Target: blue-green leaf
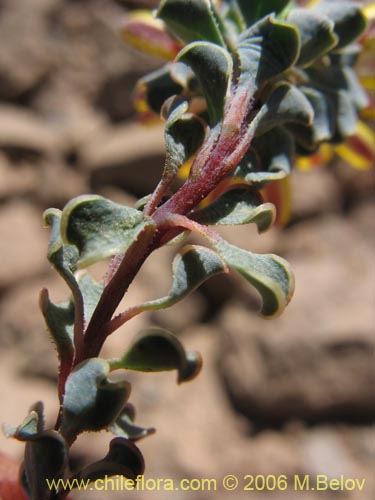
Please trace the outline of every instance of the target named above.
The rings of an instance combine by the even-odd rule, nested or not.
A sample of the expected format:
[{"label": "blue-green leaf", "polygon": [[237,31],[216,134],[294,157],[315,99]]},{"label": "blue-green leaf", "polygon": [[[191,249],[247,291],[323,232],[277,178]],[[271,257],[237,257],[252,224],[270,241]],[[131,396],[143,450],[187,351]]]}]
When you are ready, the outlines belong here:
[{"label": "blue-green leaf", "polygon": [[135,103],[136,107],[149,107],[155,114],[159,114],[165,101],[172,96],[178,94],[182,91],[183,86],[173,78],[172,69],[175,65],[167,64],[161,68],[150,73],[138,81],[135,90]]},{"label": "blue-green leaf", "polygon": [[27,441],[34,438],[38,434],[44,431],[44,408],[43,404],[40,400],[32,406],[28,414],[20,425],[16,427],[13,427],[7,424],[4,425],[4,432],[7,437],[12,437],[20,441]]},{"label": "blue-green leaf", "polygon": [[104,285],[103,281],[97,283],[87,272],[83,272],[78,278],[79,286],[83,297],[84,305],[84,319],[86,324],[88,324],[97,305],[104,289]]},{"label": "blue-green leaf", "polygon": [[156,14],[159,18],[163,20],[171,31],[186,43],[202,40],[208,41],[224,47],[225,45],[219,26],[215,17],[215,12],[211,0],[162,0]]},{"label": "blue-green leaf", "polygon": [[284,178],[289,175],[292,167],[294,155],[294,142],[292,136],[282,127],[274,127],[273,129],[260,136],[254,138],[250,148],[237,168],[233,171],[233,177],[243,178],[246,182],[258,184]]},{"label": "blue-green leaf", "polygon": [[308,99],[314,111],[314,121],[309,127],[291,124],[287,127],[292,131],[296,138],[298,143],[306,149],[312,151],[314,151],[319,143],[331,140],[335,133],[335,109],[332,103],[332,100],[328,98],[326,94],[312,87],[300,87],[300,89]]},{"label": "blue-green leaf", "polygon": [[185,63],[191,67],[197,77],[207,104],[211,125],[215,125],[223,119],[225,100],[228,94],[232,73],[232,60],[228,52],[224,49],[212,43],[206,42],[196,42],[188,45],[178,54],[177,60]]},{"label": "blue-green leaf", "polygon": [[88,466],[69,479],[72,484],[75,483],[74,479],[79,480],[76,484],[80,484],[80,481],[94,481],[98,479],[116,475],[117,476],[123,476],[134,481],[134,487],[136,479],[144,473],[145,466],[143,457],[141,452],[131,440],[121,437],[117,437],[111,440],[109,452],[104,458]]},{"label": "blue-green leaf", "polygon": [[125,407],[117,419],[108,429],[117,436],[132,440],[133,442],[137,441],[154,433],[156,429],[152,428],[146,428],[138,426],[134,423],[135,415],[135,410],[132,404],[128,403],[125,406]]},{"label": "blue-green leaf", "polygon": [[73,436],[84,431],[98,431],[108,426],[117,418],[125,404],[130,394],[130,384],[124,381],[114,382],[107,379],[110,369],[108,362],[103,359],[95,358],[91,358],[77,365],[68,377],[65,388],[65,394],[63,402],[63,417],[61,431],[64,436]]},{"label": "blue-green leaf", "polygon": [[246,22],[247,26],[250,26],[260,19],[269,14],[274,13],[278,14],[287,6],[290,0],[236,0],[243,16]]},{"label": "blue-green leaf", "polygon": [[275,216],[275,211],[274,206],[270,203],[262,203],[262,200],[258,192],[244,188],[238,188],[229,190],[208,206],[193,213],[192,218],[200,223],[207,225],[213,224],[226,225],[235,225],[253,223],[257,224],[259,232],[267,230],[273,223]]},{"label": "blue-green leaf", "polygon": [[40,298],[40,307],[48,328],[50,334],[55,344],[60,361],[67,360],[73,361],[74,351],[73,331],[74,329],[74,319],[75,315],[74,310],[74,303],[71,301],[64,302],[56,305],[50,301],[48,292],[45,288],[41,293]]},{"label": "blue-green leaf", "polygon": [[189,105],[187,101],[175,95],[166,102],[162,110],[167,116],[167,122],[165,126],[166,160],[161,182],[162,184],[173,180],[179,169],[197,150],[203,142],[205,135],[205,124],[196,116],[187,112]]},{"label": "blue-green leaf", "polygon": [[57,271],[63,278],[74,294],[80,292],[74,274],[77,268],[77,264],[79,255],[76,247],[72,245],[66,244],[62,241],[61,234],[61,223],[62,211],[55,209],[49,209],[43,213],[44,224],[51,227],[51,232],[47,256],[48,259]]},{"label": "blue-green leaf", "polygon": [[77,246],[79,253],[78,267],[84,267],[103,259],[125,251],[137,238],[140,233],[147,227],[152,230],[153,226],[148,218],[138,210],[112,202],[100,196],[92,195],[82,195],[70,201],[65,207],[62,213],[61,226],[62,240],[68,244]]},{"label": "blue-green leaf", "polygon": [[31,439],[26,441],[25,452],[24,469],[28,490],[31,495],[31,500],[46,500],[50,498],[51,490],[48,486],[48,482],[64,477],[68,462],[68,447],[64,439],[58,432],[50,430],[36,435]]},{"label": "blue-green leaf", "polygon": [[294,290],[294,279],[292,270],[288,262],[278,256],[271,254],[256,254],[243,250],[221,239],[213,244],[214,247],[228,265],[236,270],[259,291],[262,297],[263,302],[261,311],[262,315],[269,317],[278,315],[282,312],[290,300]]},{"label": "blue-green leaf", "polygon": [[334,31],[338,38],[338,43],[335,49],[341,49],[358,38],[364,31],[367,25],[365,16],[361,10],[361,6],[353,2],[340,2],[329,0],[320,2],[317,6],[312,9],[312,12],[315,12],[319,15],[324,15],[334,22]]},{"label": "blue-green leaf", "polygon": [[250,124],[249,128],[254,134],[259,135],[263,134],[268,131],[277,126],[292,122],[308,126],[313,123],[314,111],[309,101],[303,93],[295,86],[287,83],[281,83],[276,86],[271,94],[261,108],[256,116]]},{"label": "blue-green leaf", "polygon": [[126,352],[121,358],[109,361],[112,369],[124,369],[148,372],[153,372],[173,370],[178,370],[178,383],[190,380],[198,374],[201,368],[202,362],[200,354],[196,352],[192,352],[186,353],[184,347],[175,335],[168,331],[160,328],[150,328],[140,331]]},{"label": "blue-green leaf", "polygon": [[300,53],[296,64],[300,66],[306,66],[310,64],[316,59],[322,56],[334,47],[337,43],[338,39],[334,32],[334,23],[327,17],[316,12],[311,11],[307,9],[295,9],[288,15],[287,22],[297,27],[300,35]]},{"label": "blue-green leaf", "polygon": [[158,299],[146,302],[140,306],[141,311],[162,309],[169,307],[175,304],[191,293],[208,279],[218,274],[228,272],[223,261],[217,253],[205,247],[196,245],[190,245],[183,248],[175,257],[173,263],[173,268],[172,287],[166,296]]},{"label": "blue-green leaf", "polygon": [[47,481],[63,477],[68,464],[68,447],[62,436],[57,432],[53,430],[44,430],[43,404],[39,402],[32,406],[29,413],[21,425],[13,429],[6,427],[5,432],[9,436],[26,443],[25,450],[25,456],[21,474],[24,485],[31,500],[46,500],[50,498],[51,491],[48,487]]},{"label": "blue-green leaf", "polygon": [[251,27],[240,36],[237,49],[240,61],[240,69],[239,86],[249,89],[251,95],[264,83],[287,70],[297,60],[299,53],[299,37],[298,30],[294,27],[288,24],[281,22],[270,16],[261,20]]}]

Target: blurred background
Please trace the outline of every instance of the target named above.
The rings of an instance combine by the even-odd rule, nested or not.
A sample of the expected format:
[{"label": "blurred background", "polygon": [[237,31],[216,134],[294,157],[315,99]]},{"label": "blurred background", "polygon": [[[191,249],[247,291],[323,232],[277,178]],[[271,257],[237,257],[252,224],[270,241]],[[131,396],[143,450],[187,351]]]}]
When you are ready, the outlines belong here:
[{"label": "blurred background", "polygon": [[[326,167],[293,174],[293,217],[288,226],[259,236],[253,227],[226,228],[221,232],[234,243],[251,251],[278,253],[290,261],[296,274],[296,294],[283,316],[273,321],[257,318],[258,297],[236,276],[213,278],[190,298],[166,311],[136,318],[110,339],[104,355],[117,356],[140,328],[151,324],[166,327],[181,336],[187,348],[199,350],[205,359],[202,374],[191,383],[177,387],[175,373],[128,375],[133,384],[131,400],[136,406],[138,424],[157,428],[157,433],[139,443],[146,460],[146,478],[221,478],[230,473],[238,476],[241,485],[236,491],[158,492],[131,492],[135,500],[167,498],[182,499],[285,498],[365,500],[374,498],[375,437],[373,428],[375,404],[374,323],[374,170],[358,172],[336,158]],[[128,9],[156,4],[150,1],[78,0],[0,0],[0,422],[19,425],[33,402],[43,399],[50,424],[54,421],[57,405],[55,352],[38,309],[38,293],[43,286],[49,288],[53,301],[64,300],[69,293],[45,260],[49,232],[42,227],[42,212],[49,207],[62,208],[70,198],[91,191],[128,205],[153,190],[163,165],[163,127],[138,125],[132,105],[132,88],[139,77],[163,64],[126,46],[116,33]],[[245,474],[304,475],[366,479],[364,491],[255,492],[243,491]],[[169,289],[173,248],[158,251],[146,264],[128,295],[128,303],[160,296]],[[105,456],[109,434],[83,435],[73,447],[73,468]],[[0,435],[0,453],[15,461],[22,459],[23,445]],[[79,492],[73,498],[120,499],[131,493]],[[105,264],[93,269],[98,278],[105,273]]]}]

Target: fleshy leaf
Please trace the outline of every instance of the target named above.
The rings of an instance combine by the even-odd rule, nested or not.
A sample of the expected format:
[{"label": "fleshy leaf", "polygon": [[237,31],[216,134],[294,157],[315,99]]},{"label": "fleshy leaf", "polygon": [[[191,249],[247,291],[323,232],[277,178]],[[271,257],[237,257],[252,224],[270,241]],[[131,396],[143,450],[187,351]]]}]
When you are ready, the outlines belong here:
[{"label": "fleshy leaf", "polygon": [[278,315],[282,312],[290,300],[294,290],[294,277],[289,263],[280,257],[272,254],[256,254],[243,250],[221,239],[217,242],[214,242],[214,247],[229,266],[235,269],[258,290],[262,297],[263,302],[261,311],[262,315],[269,317]]},{"label": "fleshy leaf", "polygon": [[217,253],[205,247],[196,245],[190,245],[185,247],[178,253],[173,262],[173,270],[172,287],[165,297],[144,303],[140,307],[143,311],[148,310],[154,310],[166,308],[175,304],[191,293],[209,278],[218,274],[228,272],[224,263]]},{"label": "fleshy leaf", "polygon": [[331,65],[323,70],[322,69],[318,70],[313,67],[306,72],[317,87],[327,90],[328,92],[337,91],[343,91],[347,93],[349,98],[354,104],[357,110],[361,110],[368,105],[368,97],[366,93],[363,89],[353,69],[348,66],[344,66],[340,64]]},{"label": "fleshy leaf", "polygon": [[231,33],[233,39],[235,39],[240,33],[246,29],[246,24],[244,18],[238,5],[236,1],[232,0],[224,0],[224,5],[220,10],[220,14],[225,24],[227,32]]},{"label": "fleshy leaf", "polygon": [[103,259],[125,251],[134,242],[141,231],[148,225],[151,231],[152,225],[143,213],[135,209],[112,202],[100,196],[92,195],[84,195],[73,199],[66,205],[62,213],[61,230],[63,240],[79,249],[78,267],[84,267]]},{"label": "fleshy leaf", "polygon": [[281,22],[270,16],[261,20],[251,27],[240,36],[237,48],[240,61],[241,74],[239,78],[239,86],[250,89],[251,94],[263,84],[286,70],[295,62],[298,57],[299,51],[299,34],[295,27]]},{"label": "fleshy leaf", "polygon": [[202,121],[190,113],[186,113],[188,109],[188,102],[176,96],[169,99],[163,108],[165,113],[167,107],[171,107],[165,128],[166,156],[165,166],[161,183],[167,181],[175,176],[180,168],[197,150],[201,145],[204,139],[205,133],[205,127]]},{"label": "fleshy leaf", "polygon": [[83,272],[83,274],[78,277],[78,281],[81,292],[83,297],[84,303],[84,317],[86,324],[88,324],[103,292],[104,284],[103,282],[96,282],[87,272]]},{"label": "fleshy leaf", "polygon": [[134,481],[144,473],[145,466],[143,457],[141,452],[131,440],[120,437],[117,437],[111,440],[109,452],[104,458],[90,465],[82,470],[71,478],[71,482],[75,479],[89,481],[94,481],[97,479],[115,475],[123,476]]},{"label": "fleshy leaf", "polygon": [[49,500],[51,492],[47,482],[56,479],[63,477],[68,463],[68,448],[66,443],[60,434],[55,431],[49,430],[36,435],[26,443],[25,452],[24,470],[26,482],[31,496],[31,500]]},{"label": "fleshy leaf", "polygon": [[231,189],[225,193],[212,203],[206,207],[193,213],[192,218],[202,224],[209,225],[213,224],[226,225],[235,225],[252,223],[256,223],[260,232],[267,230],[272,224],[275,216],[273,204],[263,204],[261,197],[257,191],[244,188]]},{"label": "fleshy leaf", "polygon": [[333,138],[333,142],[342,142],[347,137],[354,134],[357,126],[358,116],[355,106],[347,92],[343,90],[341,90],[334,92],[326,92],[331,101],[335,109],[335,111],[333,115],[336,121],[335,126],[335,134]]},{"label": "fleshy leaf", "polygon": [[144,121],[151,118],[152,114],[159,115],[161,109],[165,101],[172,96],[178,94],[182,91],[183,87],[172,78],[171,69],[171,65],[167,65],[153,72],[140,79],[136,86],[134,96],[134,105],[136,110]]},{"label": "fleshy leaf", "polygon": [[4,425],[4,431],[7,437],[12,437],[20,441],[27,441],[35,437],[35,435],[40,434],[44,429],[44,410],[43,403],[39,401],[32,406],[28,414],[20,425],[16,427],[12,427],[8,425]]},{"label": "fleshy leaf", "polygon": [[281,127],[274,127],[272,130],[256,138],[252,142],[251,147],[244,157],[240,164],[233,172],[233,177],[239,177],[249,182],[258,184],[283,178],[289,175],[292,167],[294,152],[294,142],[290,134]]},{"label": "fleshy leaf", "polygon": [[309,101],[303,93],[296,87],[287,83],[282,83],[277,85],[250,125],[249,129],[253,130],[253,133],[260,135],[272,129],[273,127],[292,122],[308,126],[313,123],[314,111]]},{"label": "fleshy leaf", "polygon": [[307,9],[296,9],[291,11],[287,19],[287,22],[298,28],[301,44],[299,57],[296,64],[300,66],[306,66],[310,64],[316,59],[326,53],[336,45],[338,40],[333,31],[334,27],[334,23],[330,19],[315,12],[310,11]]},{"label": "fleshy leaf", "polygon": [[108,362],[102,359],[96,358],[91,358],[79,364],[75,368],[70,374],[66,382],[65,389],[65,394],[63,402],[63,420],[61,429],[62,435],[69,436],[85,431],[98,431],[110,425],[119,415],[130,394],[130,384],[124,381],[114,382],[107,379],[110,369]]},{"label": "fleshy leaf", "polygon": [[224,113],[224,109],[225,99],[228,94],[232,71],[232,60],[228,52],[224,49],[212,43],[206,42],[196,42],[188,45],[178,54],[177,60],[183,62],[191,67],[197,77],[206,100],[211,123],[211,125],[215,125],[222,120]]},{"label": "fleshy leaf", "polygon": [[219,28],[211,0],[162,0],[156,14],[158,18],[163,20],[171,31],[186,43],[202,40],[208,41],[224,47],[225,43]]},{"label": "fleshy leaf", "polygon": [[79,289],[74,274],[77,268],[78,257],[79,257],[77,248],[74,245],[64,244],[61,238],[61,223],[62,211],[55,209],[48,209],[43,215],[44,223],[51,228],[50,242],[49,243],[47,257],[50,262],[67,283],[73,293],[79,293]]},{"label": "fleshy leaf", "polygon": [[362,34],[366,27],[366,19],[359,5],[352,2],[340,2],[327,0],[320,2],[317,6],[312,9],[312,12],[317,12],[318,15],[325,15],[334,22],[334,31],[338,38],[338,43],[335,49],[341,49],[358,38]]},{"label": "fleshy leaf", "polygon": [[52,430],[44,430],[43,404],[38,402],[30,408],[30,412],[21,425],[14,429],[5,428],[7,435],[26,443],[25,452],[25,457],[22,469],[22,478],[30,500],[49,500],[51,492],[48,487],[47,480],[57,479],[64,476],[68,461],[68,448],[66,443],[62,436],[57,432]]},{"label": "fleshy leaf", "polygon": [[236,0],[240,8],[242,14],[248,27],[258,20],[262,18],[268,14],[274,13],[278,14],[287,6],[290,0],[263,0],[259,1],[249,0]]},{"label": "fleshy leaf", "polygon": [[74,353],[73,331],[74,327],[74,305],[72,301],[69,301],[56,305],[51,302],[49,298],[48,292],[45,288],[41,293],[40,298],[40,306],[50,334],[51,335],[56,346],[58,356],[61,362],[66,362],[70,365],[73,359]]},{"label": "fleshy leaf", "polygon": [[120,359],[110,360],[111,369],[124,369],[148,372],[153,372],[173,370],[178,370],[178,383],[187,381],[195,377],[199,372],[201,368],[202,362],[200,354],[196,352],[186,353],[183,346],[176,336],[169,331],[159,328],[150,328],[140,331],[127,351]]},{"label": "fleshy leaf", "polygon": [[139,426],[134,423],[135,414],[135,410],[133,406],[128,402],[122,412],[117,419],[108,429],[117,436],[129,439],[134,442],[154,433],[156,429],[152,428],[144,428]]},{"label": "fleshy leaf", "polygon": [[308,127],[292,124],[288,126],[289,130],[293,132],[299,144],[300,144],[307,150],[314,151],[319,143],[331,140],[335,133],[335,122],[334,118],[335,112],[335,108],[332,103],[332,100],[328,98],[326,94],[312,87],[300,87],[300,89],[308,99],[314,111],[314,122]]}]

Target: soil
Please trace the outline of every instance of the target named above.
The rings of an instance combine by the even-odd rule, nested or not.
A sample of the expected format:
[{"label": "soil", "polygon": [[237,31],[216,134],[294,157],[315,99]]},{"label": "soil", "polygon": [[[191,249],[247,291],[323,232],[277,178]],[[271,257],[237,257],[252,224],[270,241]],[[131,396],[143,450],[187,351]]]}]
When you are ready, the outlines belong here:
[{"label": "soil", "polygon": [[[105,349],[105,356],[117,356],[140,328],[152,324],[175,330],[187,347],[203,352],[204,366],[201,375],[191,383],[177,386],[174,373],[129,375],[133,387],[131,399],[137,409],[137,423],[158,428],[156,434],[139,443],[146,460],[146,478],[216,478],[218,491],[132,491],[135,500],[173,498],[178,500],[247,498],[302,499],[368,500],[373,499],[375,454],[373,423],[375,407],[374,328],[374,171],[357,172],[336,159],[328,166],[303,173],[296,171],[293,177],[294,198],[292,222],[283,230],[275,228],[260,237],[253,227],[225,228],[222,233],[234,243],[249,250],[282,255],[290,261],[296,273],[296,293],[286,312],[276,320],[266,321],[257,317],[258,296],[236,276],[215,278],[183,303],[167,311],[136,318],[112,337]],[[71,197],[91,191],[130,205],[154,188],[163,164],[163,127],[144,128],[136,122],[131,100],[132,87],[137,78],[161,64],[124,45],[115,31],[126,15],[125,7],[132,7],[138,2],[102,0],[1,0],[0,11],[0,189],[0,422],[17,426],[35,401],[44,400],[48,422],[52,424],[57,409],[55,352],[38,309],[39,290],[47,286],[54,301],[64,300],[69,293],[45,260],[49,232],[42,225],[42,211],[51,206],[61,208]],[[249,480],[245,475],[286,475],[290,478],[306,475],[365,479],[364,490],[294,491],[291,486],[285,491],[243,491]],[[145,266],[127,299],[129,303],[160,296],[168,291],[173,247],[157,252]],[[84,435],[73,448],[73,469],[105,456],[109,434]],[[0,436],[0,451],[13,465],[22,459],[22,444]],[[126,492],[80,492],[74,498],[121,499]],[[241,484],[236,491],[226,491],[218,484],[227,474],[237,475]],[[98,276],[106,271],[103,264],[93,270]]]}]

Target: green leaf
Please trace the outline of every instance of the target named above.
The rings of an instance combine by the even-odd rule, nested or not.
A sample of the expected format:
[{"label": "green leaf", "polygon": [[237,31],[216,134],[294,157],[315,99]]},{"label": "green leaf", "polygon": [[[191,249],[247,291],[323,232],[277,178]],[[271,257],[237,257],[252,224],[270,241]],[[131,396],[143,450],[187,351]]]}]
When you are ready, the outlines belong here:
[{"label": "green leaf", "polygon": [[229,266],[235,269],[258,290],[262,297],[263,302],[261,311],[262,315],[269,317],[278,315],[282,312],[290,300],[294,290],[294,279],[292,270],[288,262],[278,256],[271,254],[258,255],[236,247],[221,239],[219,241],[213,242],[213,246]]},{"label": "green leaf", "polygon": [[205,124],[197,117],[187,112],[189,104],[178,95],[169,99],[165,104],[163,108],[164,113],[167,113],[168,118],[165,127],[166,159],[165,165],[161,182],[166,182],[174,178],[180,168],[197,150],[202,145],[205,135]]},{"label": "green leaf", "polygon": [[31,500],[48,500],[51,496],[51,491],[48,486],[48,482],[63,477],[68,464],[68,448],[66,443],[62,436],[55,431],[49,430],[36,435],[26,443],[24,467],[28,490],[31,494]]},{"label": "green leaf", "polygon": [[300,35],[300,40],[301,44],[299,57],[296,64],[300,66],[305,66],[310,65],[316,59],[324,55],[336,45],[338,41],[337,37],[334,33],[334,23],[327,17],[318,13],[305,9],[295,9],[288,15],[287,22],[297,27]]},{"label": "green leaf", "polygon": [[135,95],[136,107],[149,107],[155,114],[159,114],[164,103],[168,98],[176,94],[180,94],[183,88],[181,84],[173,79],[171,71],[174,65],[168,64],[163,67],[147,75],[139,80],[136,86]]},{"label": "green leaf", "polygon": [[368,95],[362,86],[354,70],[347,66],[342,68],[342,76],[345,83],[341,86],[348,91],[353,102],[357,110],[360,111],[365,108],[370,104]]},{"label": "green leaf", "polygon": [[153,228],[148,218],[141,212],[135,209],[112,202],[100,196],[92,195],[84,195],[73,199],[66,205],[62,213],[61,230],[63,241],[77,247],[79,251],[78,267],[84,267],[103,259],[125,251],[134,242],[145,227]]},{"label": "green leaf", "polygon": [[246,27],[245,21],[236,0],[224,0],[223,5],[220,10],[221,16],[225,24],[227,32],[231,34],[231,39],[236,39],[240,33],[244,31]]},{"label": "green leaf", "polygon": [[63,278],[74,294],[80,292],[74,274],[77,268],[77,264],[79,255],[76,247],[68,244],[64,244],[61,238],[61,223],[62,211],[55,209],[49,209],[43,213],[44,224],[51,227],[51,232],[47,256],[48,259],[57,271]]},{"label": "green leaf", "polygon": [[338,51],[333,51],[328,55],[330,62],[332,66],[342,66],[353,67],[357,61],[361,52],[362,52],[362,47],[360,43],[354,43],[343,48]]},{"label": "green leaf", "polygon": [[57,432],[52,430],[44,430],[43,404],[39,401],[31,407],[29,413],[21,425],[16,428],[5,427],[5,432],[9,437],[13,437],[19,441],[26,442],[24,463],[21,475],[25,485],[28,495],[31,500],[49,500],[51,492],[46,481],[63,477],[68,463],[68,448],[66,443],[62,436]]},{"label": "green leaf", "polygon": [[104,287],[103,281],[97,283],[87,272],[83,272],[78,278],[79,286],[83,297],[84,303],[84,315],[85,323],[88,324],[98,303],[103,291]]},{"label": "green leaf", "polygon": [[183,62],[191,67],[197,77],[206,100],[211,124],[214,126],[222,120],[224,113],[225,100],[228,95],[232,72],[232,60],[228,52],[224,49],[212,43],[206,42],[196,42],[188,45],[180,51],[177,57],[178,61]]},{"label": "green leaf", "polygon": [[247,26],[250,26],[260,19],[267,15],[267,14],[274,13],[278,14],[287,6],[290,0],[236,0],[240,8],[242,14],[246,22]]},{"label": "green leaf", "polygon": [[117,419],[108,429],[117,436],[132,440],[133,442],[139,440],[152,434],[155,432],[155,428],[144,428],[139,426],[134,423],[135,414],[135,410],[133,406],[128,402],[122,412]]},{"label": "green leaf", "polygon": [[338,43],[336,47],[336,50],[346,46],[358,38],[363,33],[366,28],[366,19],[359,5],[353,2],[340,2],[327,0],[319,3],[319,4],[311,10],[319,15],[324,15],[334,22],[334,31],[338,38]]},{"label": "green leaf", "polygon": [[346,91],[341,90],[334,92],[326,92],[329,98],[333,104],[335,111],[333,115],[336,120],[335,133],[333,138],[333,142],[341,142],[350,135],[354,134],[357,128],[358,116],[355,106],[350,97]]},{"label": "green leaf", "polygon": [[4,426],[4,431],[7,437],[11,437],[16,439],[20,441],[27,441],[34,438],[36,435],[41,433],[44,429],[44,410],[43,403],[39,401],[32,406],[28,414],[20,425],[16,427],[13,427],[6,424]]},{"label": "green leaf", "polygon": [[77,365],[68,377],[65,388],[66,390],[63,402],[63,418],[61,430],[62,434],[66,436],[70,436],[85,431],[98,431],[108,426],[117,418],[129,397],[130,391],[130,384],[124,381],[112,382],[107,378],[110,370],[108,362],[102,359],[96,358],[91,358]]},{"label": "green leaf", "polygon": [[74,321],[74,305],[72,301],[69,301],[56,305],[51,302],[49,298],[48,292],[45,288],[41,293],[40,298],[40,306],[50,334],[55,344],[60,361],[72,361],[74,356],[74,343],[73,339]]},{"label": "green leaf", "polygon": [[347,98],[353,103],[357,110],[361,110],[368,105],[368,97],[361,85],[353,69],[347,66],[341,65],[339,62],[323,69],[310,68],[307,73],[314,85],[319,88],[328,92],[337,91],[343,91],[347,93]]},{"label": "green leaf", "polygon": [[175,257],[173,263],[173,270],[172,287],[166,296],[158,299],[146,302],[140,306],[140,310],[144,311],[149,310],[156,310],[166,308],[175,304],[191,293],[209,278],[218,274],[228,272],[224,263],[217,253],[205,247],[196,245],[190,245],[183,248]]},{"label": "green leaf", "polygon": [[256,191],[245,188],[243,188],[229,190],[212,203],[206,207],[193,213],[190,217],[202,224],[209,225],[215,224],[224,225],[235,225],[252,223],[256,223],[260,232],[267,230],[273,223],[275,216],[275,211],[274,206],[270,203],[263,203],[260,194]]},{"label": "green leaf", "polygon": [[115,475],[126,477],[134,481],[144,473],[145,466],[143,457],[141,452],[132,441],[121,437],[117,437],[111,440],[109,452],[104,458],[88,466],[75,475],[70,478],[71,482],[75,479],[87,481],[94,481],[97,479]]},{"label": "green leaf", "polygon": [[271,16],[261,20],[251,27],[240,36],[237,48],[240,61],[240,67],[241,73],[239,79],[239,86],[245,88],[249,89],[252,94],[264,83],[285,71],[294,64],[299,54],[299,35],[296,28],[288,24],[280,22]]},{"label": "green leaf", "polygon": [[303,93],[296,87],[287,83],[279,83],[275,88],[267,100],[249,126],[249,130],[252,130],[255,135],[260,135],[270,130],[276,126],[292,122],[308,126],[312,124],[314,116],[314,111],[309,101]]},{"label": "green leaf", "polygon": [[283,178],[290,174],[293,162],[294,152],[294,143],[293,139],[289,133],[281,127],[274,127],[273,129],[260,136],[254,138],[248,151],[239,165],[234,171],[232,176],[241,178],[250,183],[261,184]]},{"label": "green leaf", "polygon": [[199,373],[202,363],[201,356],[195,352],[186,353],[183,346],[176,336],[166,330],[159,328],[150,328],[140,331],[125,354],[120,359],[110,360],[111,369],[124,369],[148,372],[153,372],[173,370],[178,370],[178,383],[184,382],[192,379]]},{"label": "green leaf", "polygon": [[308,99],[314,110],[314,120],[310,127],[306,127],[292,124],[288,126],[289,130],[292,131],[299,144],[309,151],[315,151],[316,147],[322,142],[331,140],[335,133],[335,109],[332,104],[332,100],[328,98],[326,94],[312,87],[300,87],[300,89]]},{"label": "green leaf", "polygon": [[218,45],[225,46],[225,44],[216,19],[215,18],[215,12],[211,0],[162,0],[156,14],[159,18],[163,20],[171,31],[186,43],[202,40],[212,42]]}]

